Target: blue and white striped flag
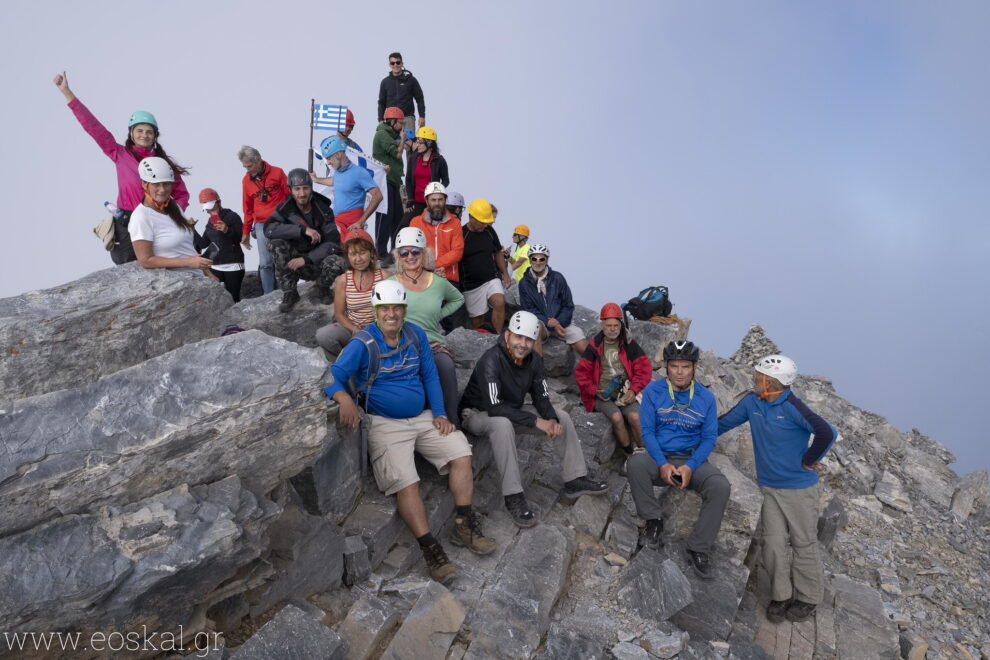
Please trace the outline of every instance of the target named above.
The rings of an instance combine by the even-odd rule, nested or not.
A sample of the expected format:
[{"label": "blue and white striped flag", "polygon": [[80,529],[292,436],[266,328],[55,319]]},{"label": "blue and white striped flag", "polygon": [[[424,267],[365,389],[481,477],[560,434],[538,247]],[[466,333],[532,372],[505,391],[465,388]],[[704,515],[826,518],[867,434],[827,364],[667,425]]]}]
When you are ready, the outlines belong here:
[{"label": "blue and white striped flag", "polygon": [[342,131],[346,129],[346,118],[347,106],[335,105],[316,104],[314,108],[313,125],[313,129],[338,131]]},{"label": "blue and white striped flag", "polygon": [[[348,147],[346,152],[349,159],[354,165],[366,169],[371,175],[375,184],[383,194],[382,200],[376,209],[376,213],[388,213],[388,202],[386,174],[382,163],[353,148]],[[313,189],[333,200],[333,188],[319,184],[315,184]],[[316,158],[323,163],[325,171],[324,177],[332,177],[333,171],[319,153],[315,153]]]}]

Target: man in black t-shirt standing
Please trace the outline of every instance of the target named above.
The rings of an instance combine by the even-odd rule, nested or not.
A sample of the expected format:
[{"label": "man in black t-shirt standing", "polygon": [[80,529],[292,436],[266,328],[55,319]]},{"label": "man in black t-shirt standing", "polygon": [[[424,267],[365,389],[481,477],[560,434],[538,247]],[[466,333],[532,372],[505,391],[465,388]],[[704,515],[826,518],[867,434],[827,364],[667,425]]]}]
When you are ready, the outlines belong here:
[{"label": "man in black t-shirt standing", "polygon": [[495,219],[491,204],[483,199],[476,199],[467,208],[470,220],[463,226],[464,250],[460,265],[461,281],[464,291],[465,305],[473,327],[481,327],[486,311],[491,308],[493,329],[499,334],[503,331],[505,310],[504,291],[511,283],[503,248],[492,225]]}]

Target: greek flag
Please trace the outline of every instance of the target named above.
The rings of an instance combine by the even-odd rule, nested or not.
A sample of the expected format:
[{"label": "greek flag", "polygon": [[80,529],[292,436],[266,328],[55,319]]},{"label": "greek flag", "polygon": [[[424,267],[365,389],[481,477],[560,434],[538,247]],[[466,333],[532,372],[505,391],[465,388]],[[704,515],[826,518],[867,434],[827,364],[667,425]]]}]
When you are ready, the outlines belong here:
[{"label": "greek flag", "polygon": [[[388,213],[388,200],[386,180],[386,173],[382,163],[353,148],[348,147],[346,152],[349,160],[355,165],[368,171],[371,175],[374,182],[382,192],[383,198],[376,210],[377,213]],[[315,184],[313,189],[333,200],[333,188],[320,184]],[[333,177],[333,171],[318,152],[314,154],[317,159],[322,162],[324,171],[323,177]]]},{"label": "greek flag", "polygon": [[335,105],[316,104],[314,108],[313,123],[313,128],[321,130],[341,131],[345,130],[347,106]]}]

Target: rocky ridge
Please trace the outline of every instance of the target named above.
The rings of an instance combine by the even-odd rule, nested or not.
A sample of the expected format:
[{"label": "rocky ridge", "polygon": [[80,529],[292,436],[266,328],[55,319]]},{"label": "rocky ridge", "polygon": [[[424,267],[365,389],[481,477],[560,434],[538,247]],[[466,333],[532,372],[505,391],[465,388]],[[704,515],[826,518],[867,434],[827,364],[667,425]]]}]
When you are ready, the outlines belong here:
[{"label": "rocky ridge", "polygon": [[[362,478],[356,439],[336,426],[336,407],[320,393],[326,365],[313,347],[312,332],[333,315],[307,288],[292,315],[277,314],[278,294],[230,302],[222,288],[205,279],[129,266],[103,270],[62,286],[0,301],[0,503],[0,632],[154,632],[159,643],[116,651],[118,657],[172,657],[178,649],[160,642],[181,630],[189,652],[199,633],[216,642],[207,657],[450,658],[584,658],[831,657],[990,658],[990,522],[987,472],[956,476],[950,451],[917,431],[904,432],[839,397],[826,377],[801,376],[794,388],[808,404],[839,428],[843,438],[824,462],[819,539],[827,574],[826,598],[812,622],[772,625],[761,615],[769,596],[768,579],[759,562],[759,491],[746,426],[722,436],[712,457],[734,489],[718,541],[716,580],[696,580],[683,561],[683,540],[698,510],[698,497],[678,492],[664,494],[667,542],[662,553],[636,549],[639,525],[606,420],[583,410],[572,378],[573,356],[560,342],[550,342],[546,355],[553,399],[573,415],[590,468],[610,483],[608,497],[562,501],[556,458],[544,439],[526,433],[519,438],[528,496],[542,516],[538,527],[519,531],[504,512],[487,441],[474,437],[475,503],[499,549],[483,559],[447,544],[459,575],[448,589],[428,579],[419,549],[369,475]],[[704,353],[698,379],[712,389],[723,412],[749,387],[752,361],[777,348],[756,325],[731,360]],[[428,464],[421,464],[422,490],[432,528],[447,536],[454,508],[445,484]],[[687,335],[687,327],[634,322],[632,330],[662,376],[660,353],[667,340]],[[449,336],[463,386],[478,355],[496,338],[459,329]],[[0,655],[54,657],[67,654],[3,647]],[[578,306],[574,322],[590,330],[597,324],[595,312]],[[229,323],[249,331],[219,338]],[[73,657],[107,657],[91,649]]]}]

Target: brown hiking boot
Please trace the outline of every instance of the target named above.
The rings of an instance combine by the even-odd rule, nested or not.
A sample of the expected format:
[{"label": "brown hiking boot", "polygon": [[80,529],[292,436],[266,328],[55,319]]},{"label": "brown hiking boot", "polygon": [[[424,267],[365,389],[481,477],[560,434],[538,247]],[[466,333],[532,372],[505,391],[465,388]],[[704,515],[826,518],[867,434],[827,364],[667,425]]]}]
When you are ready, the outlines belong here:
[{"label": "brown hiking boot", "polygon": [[437,542],[433,544],[422,548],[423,555],[429,569],[431,577],[436,581],[442,584],[446,583],[454,577],[456,573],[456,569],[447,556],[441,544]]},{"label": "brown hiking boot", "polygon": [[451,541],[454,545],[465,547],[474,553],[480,555],[489,555],[497,548],[493,541],[482,534],[481,521],[477,513],[473,511],[464,517],[456,516],[454,520],[454,526]]}]

